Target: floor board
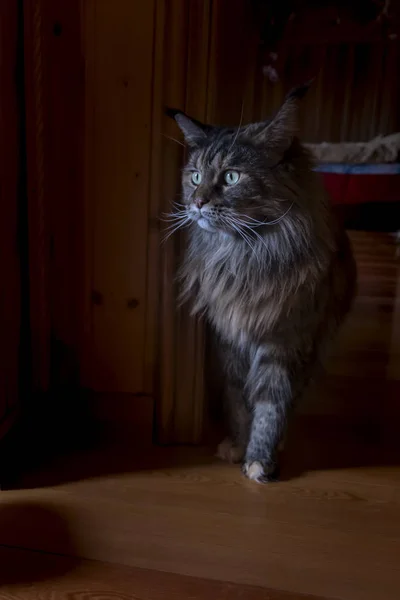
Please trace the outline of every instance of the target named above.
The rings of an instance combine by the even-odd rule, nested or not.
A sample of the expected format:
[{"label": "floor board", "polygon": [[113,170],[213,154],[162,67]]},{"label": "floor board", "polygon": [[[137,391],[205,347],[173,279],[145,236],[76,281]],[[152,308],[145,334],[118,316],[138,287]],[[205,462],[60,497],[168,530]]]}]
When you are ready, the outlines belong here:
[{"label": "floor board", "polygon": [[[227,600],[319,600],[315,597],[296,594],[250,586],[239,585],[148,570],[113,565],[90,561],[71,559],[54,555],[47,555],[0,547],[0,575],[2,583],[0,590],[0,599],[36,600],[74,599],[97,600]],[[26,565],[21,571],[21,564]]]}]

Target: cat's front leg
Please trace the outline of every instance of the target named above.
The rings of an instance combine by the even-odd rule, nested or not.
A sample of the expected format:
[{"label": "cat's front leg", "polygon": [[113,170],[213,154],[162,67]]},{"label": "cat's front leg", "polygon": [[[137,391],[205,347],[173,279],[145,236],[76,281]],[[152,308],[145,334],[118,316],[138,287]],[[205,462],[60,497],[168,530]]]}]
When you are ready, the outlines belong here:
[{"label": "cat's front leg", "polygon": [[248,387],[253,408],[253,416],[248,444],[246,449],[243,472],[249,479],[262,483],[274,480],[277,476],[277,464],[276,460],[279,447],[284,437],[288,415],[292,402],[292,389],[290,373],[288,368],[280,362],[261,361],[249,374]]}]

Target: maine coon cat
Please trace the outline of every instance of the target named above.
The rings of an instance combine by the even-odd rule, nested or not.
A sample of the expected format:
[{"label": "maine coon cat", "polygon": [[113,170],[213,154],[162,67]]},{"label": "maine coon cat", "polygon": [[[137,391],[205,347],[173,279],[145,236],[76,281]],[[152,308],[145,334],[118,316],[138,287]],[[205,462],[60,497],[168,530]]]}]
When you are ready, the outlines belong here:
[{"label": "maine coon cat", "polygon": [[183,203],[174,215],[177,227],[189,225],[188,247],[180,274],[183,297],[193,303],[193,313],[204,313],[218,335],[225,371],[230,437],[218,447],[221,457],[242,463],[243,473],[251,479],[262,483],[273,479],[276,472],[278,448],[284,435],[290,409],[300,398],[329,341],[349,309],[355,286],[356,272],[347,235],[335,223],[318,176],[313,170],[312,158],[296,137],[297,105],[308,86],[303,86],[292,91],[275,117],[269,121],[231,128],[204,125],[180,112],[169,110],[182,131],[189,149],[188,159],[182,175]]}]

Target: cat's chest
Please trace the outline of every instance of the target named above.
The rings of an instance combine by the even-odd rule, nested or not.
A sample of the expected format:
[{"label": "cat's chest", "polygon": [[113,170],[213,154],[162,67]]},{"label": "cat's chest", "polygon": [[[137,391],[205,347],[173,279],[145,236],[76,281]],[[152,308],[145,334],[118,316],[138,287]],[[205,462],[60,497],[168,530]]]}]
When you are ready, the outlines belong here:
[{"label": "cat's chest", "polygon": [[199,267],[197,274],[200,295],[203,297],[203,301],[210,307],[214,307],[215,310],[232,309],[239,306],[241,298],[248,296],[249,290],[248,282],[243,281],[243,275],[234,272],[233,267],[228,261],[222,263],[204,260]]},{"label": "cat's chest", "polygon": [[275,303],[270,293],[270,288],[267,280],[261,285],[245,279],[241,279],[237,274],[216,269],[212,274],[202,273],[199,279],[199,292],[202,299],[201,302],[210,321],[222,337],[228,341],[241,345],[250,339],[265,334],[266,330],[272,326],[280,312],[279,305]]}]

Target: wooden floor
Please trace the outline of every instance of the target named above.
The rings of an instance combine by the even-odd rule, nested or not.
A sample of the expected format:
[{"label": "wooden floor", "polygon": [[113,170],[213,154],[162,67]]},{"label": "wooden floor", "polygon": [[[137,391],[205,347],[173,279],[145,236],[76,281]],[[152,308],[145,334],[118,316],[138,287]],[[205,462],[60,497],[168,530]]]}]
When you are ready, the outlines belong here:
[{"label": "wooden floor", "polygon": [[261,487],[242,478],[238,469],[218,462],[209,448],[134,449],[134,444],[122,443],[55,458],[40,469],[28,472],[0,495],[0,598],[165,599],[248,599],[291,600],[302,598],[339,598],[345,600],[398,600],[400,596],[400,274],[394,244],[388,235],[355,233],[353,238],[360,270],[359,298],[330,361],[328,372],[297,415],[283,458],[281,482]]}]

